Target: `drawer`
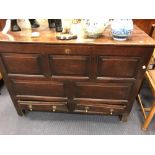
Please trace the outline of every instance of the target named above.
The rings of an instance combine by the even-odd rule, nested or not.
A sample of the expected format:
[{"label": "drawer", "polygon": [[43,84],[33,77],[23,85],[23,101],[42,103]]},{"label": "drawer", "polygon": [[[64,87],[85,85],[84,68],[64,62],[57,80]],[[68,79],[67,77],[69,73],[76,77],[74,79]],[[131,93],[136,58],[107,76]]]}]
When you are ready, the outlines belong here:
[{"label": "drawer", "polygon": [[76,108],[74,112],[81,113],[88,113],[92,114],[90,113],[94,114],[92,113],[97,114],[104,114],[113,115],[117,114],[115,115],[121,114],[123,113],[126,107],[126,105],[120,104],[121,105],[111,104],[104,103],[100,104],[84,104],[80,103],[82,104],[78,104],[77,103]]},{"label": "drawer", "polygon": [[3,62],[4,60],[4,65],[8,74],[23,74],[27,75],[25,74],[32,75],[42,75],[41,66],[41,55],[39,54],[20,54],[4,53],[6,54],[2,54]]},{"label": "drawer", "polygon": [[41,96],[27,95],[16,95],[16,99],[19,100],[23,100],[32,101],[30,100],[40,101],[55,102],[66,102],[67,101],[67,97],[61,97],[47,96]]},{"label": "drawer", "polygon": [[57,97],[61,98],[62,96],[64,99],[65,95],[63,85],[63,83],[62,82],[50,81],[43,81],[35,80],[37,81],[23,80],[12,80],[12,84],[16,95],[22,95],[23,97],[28,95],[35,96],[42,96]]},{"label": "drawer", "polygon": [[86,98],[88,99],[84,98],[74,98],[74,101],[76,105],[80,104],[87,105],[103,105],[101,104],[105,105],[103,104],[110,105],[114,105],[127,106],[128,105],[128,101],[123,100],[119,100],[105,99],[91,99],[93,98],[90,99]]},{"label": "drawer", "polygon": [[131,82],[120,83],[112,82],[114,83],[106,82],[101,83],[89,82],[77,82],[76,85],[76,91],[75,98],[95,99],[104,99],[121,100],[125,100],[127,101],[129,97],[129,95],[132,89],[133,83]]},{"label": "drawer", "polygon": [[18,100],[18,102],[22,110],[38,111],[44,111],[59,112],[68,112],[68,111],[66,104],[68,103],[64,102],[51,102],[35,101],[24,101]]}]

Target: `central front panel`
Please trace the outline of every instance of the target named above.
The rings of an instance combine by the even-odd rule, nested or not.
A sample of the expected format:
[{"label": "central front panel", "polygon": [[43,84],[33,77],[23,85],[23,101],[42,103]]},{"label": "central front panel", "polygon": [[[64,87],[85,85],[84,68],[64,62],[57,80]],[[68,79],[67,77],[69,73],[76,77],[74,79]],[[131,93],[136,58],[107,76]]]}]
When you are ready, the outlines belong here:
[{"label": "central front panel", "polygon": [[50,64],[51,72],[53,76],[75,76],[88,77],[89,75],[89,70],[90,60],[89,56],[74,56],[58,55],[52,55],[54,56],[50,56]]}]

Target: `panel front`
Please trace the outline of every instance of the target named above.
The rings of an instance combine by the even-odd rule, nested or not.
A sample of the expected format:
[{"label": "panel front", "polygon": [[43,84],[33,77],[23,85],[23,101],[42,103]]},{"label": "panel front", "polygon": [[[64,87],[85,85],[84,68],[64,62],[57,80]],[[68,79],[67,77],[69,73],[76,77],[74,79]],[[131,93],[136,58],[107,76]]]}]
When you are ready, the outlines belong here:
[{"label": "panel front", "polygon": [[132,88],[132,83],[101,83],[85,82],[86,83],[78,82],[80,83],[76,83],[77,90],[76,95],[75,97],[78,98],[102,99],[106,99],[121,100],[128,100],[129,94]]},{"label": "panel front", "polygon": [[5,53],[7,54],[2,54],[2,59],[3,57],[4,64],[9,75],[10,74],[18,74],[39,75],[41,74],[40,65],[40,55],[38,54],[17,54]]},{"label": "panel front", "polygon": [[40,96],[49,96],[58,97],[62,97],[66,96],[64,95],[65,93],[64,92],[63,83],[59,82],[47,81],[40,81],[36,80],[38,81],[22,80],[13,80],[12,82],[16,95],[23,95]]},{"label": "panel front", "polygon": [[127,57],[111,56],[100,56],[99,58],[97,70],[98,75],[96,76],[101,77],[112,77],[129,78],[136,78],[136,77],[138,73],[138,68],[140,65],[140,58],[136,57]]},{"label": "panel front", "polygon": [[51,71],[52,75],[57,76],[74,76],[87,77],[89,76],[89,72],[90,58],[87,56],[73,56],[57,55],[53,55],[55,56],[50,56],[50,63]]}]

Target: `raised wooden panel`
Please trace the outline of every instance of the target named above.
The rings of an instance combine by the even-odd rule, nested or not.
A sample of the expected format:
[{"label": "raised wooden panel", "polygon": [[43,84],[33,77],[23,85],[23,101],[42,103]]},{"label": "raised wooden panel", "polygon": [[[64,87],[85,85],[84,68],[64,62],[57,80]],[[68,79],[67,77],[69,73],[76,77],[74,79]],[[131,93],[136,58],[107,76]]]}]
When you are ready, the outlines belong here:
[{"label": "raised wooden panel", "polygon": [[40,55],[38,54],[17,54],[5,53],[7,54],[2,54],[2,56],[5,66],[7,70],[8,74],[23,74],[40,75],[41,73],[40,66],[41,64],[40,59]]},{"label": "raised wooden panel", "polygon": [[138,57],[127,57],[111,56],[100,56],[98,60],[97,75],[99,77],[113,77],[132,78],[136,78],[137,74],[138,74],[138,70],[140,66],[140,58]]},{"label": "raised wooden panel", "polygon": [[85,76],[85,77],[89,76],[89,72],[90,58],[87,56],[68,56],[60,55],[56,55],[54,56],[50,56],[50,60],[51,70],[52,75],[59,76]]},{"label": "raised wooden panel", "polygon": [[66,96],[64,94],[63,83],[59,82],[47,81],[37,81],[21,80],[13,80],[12,82],[16,95],[24,95],[41,96],[51,96],[58,97],[62,97]]},{"label": "raised wooden panel", "polygon": [[123,100],[128,100],[129,94],[131,90],[132,86],[132,83],[98,83],[88,82],[84,83],[81,82],[77,83],[76,82],[77,89],[75,98],[85,98],[102,99],[106,99]]}]

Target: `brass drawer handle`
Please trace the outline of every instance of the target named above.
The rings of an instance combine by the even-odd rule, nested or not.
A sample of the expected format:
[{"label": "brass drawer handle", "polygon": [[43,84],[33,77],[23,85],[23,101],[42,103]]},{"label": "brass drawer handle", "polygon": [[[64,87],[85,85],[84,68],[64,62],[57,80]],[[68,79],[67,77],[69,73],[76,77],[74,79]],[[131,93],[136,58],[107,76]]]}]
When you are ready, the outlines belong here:
[{"label": "brass drawer handle", "polygon": [[110,109],[110,115],[112,115],[114,110],[112,109]]},{"label": "brass drawer handle", "polygon": [[70,54],[71,53],[71,49],[67,48],[65,50],[65,54]]},{"label": "brass drawer handle", "polygon": [[32,105],[30,103],[29,108],[29,110],[32,111]]},{"label": "brass drawer handle", "polygon": [[55,112],[56,110],[56,106],[52,106],[52,111]]},{"label": "brass drawer handle", "polygon": [[86,106],[85,109],[86,113],[87,113],[89,109],[90,108]]}]

